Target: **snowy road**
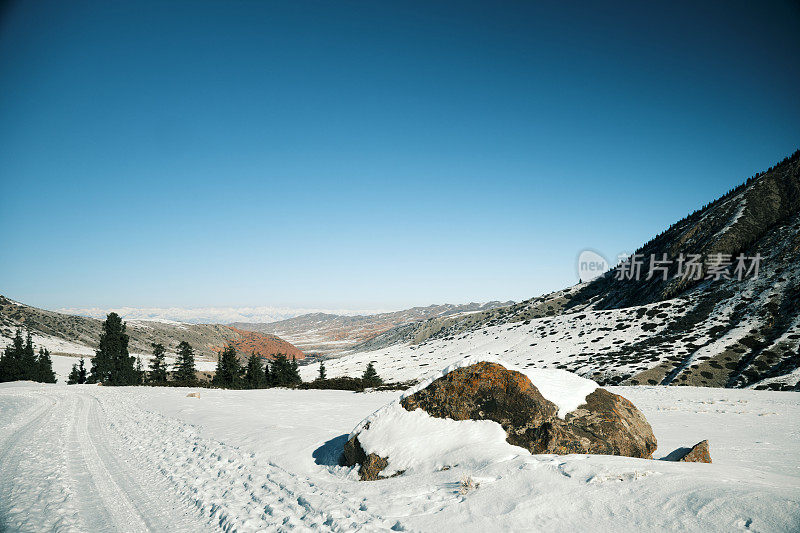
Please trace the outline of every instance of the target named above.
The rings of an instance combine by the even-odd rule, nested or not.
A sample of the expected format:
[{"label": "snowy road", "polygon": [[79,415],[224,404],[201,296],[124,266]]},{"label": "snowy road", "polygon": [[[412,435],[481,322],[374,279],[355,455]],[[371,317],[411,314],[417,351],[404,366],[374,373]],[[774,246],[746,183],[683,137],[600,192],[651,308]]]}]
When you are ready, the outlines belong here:
[{"label": "snowy road", "polygon": [[9,530],[39,530],[88,531],[114,530],[132,532],[154,530],[196,531],[204,525],[197,511],[174,496],[156,470],[139,465],[134,449],[124,445],[123,436],[106,418],[106,407],[90,394],[53,387],[34,391],[20,387],[3,390],[6,407],[9,403],[22,411],[22,415],[9,420],[9,409],[2,409],[2,443],[0,447],[0,467],[2,471],[2,519]]},{"label": "snowy road", "polygon": [[[396,396],[393,392],[356,394],[339,391],[296,391],[276,389],[257,391],[201,390],[201,398],[186,398],[187,389],[134,387],[123,388],[0,383],[0,530],[17,531],[321,531],[386,530],[427,531],[573,531],[578,530],[637,531],[798,531],[800,525],[800,397],[797,393],[662,387],[614,388],[643,409],[659,440],[658,458],[679,446],[710,438],[714,465],[686,464],[608,456],[521,456],[480,465],[455,465],[451,470],[405,475],[378,482],[360,483],[353,472],[333,464],[346,434],[363,418]],[[460,494],[458,481],[467,474],[481,484],[470,494]]]},{"label": "snowy road", "polygon": [[325,494],[303,478],[233,446],[200,437],[195,427],[139,408],[125,394],[96,387],[17,387],[0,389],[0,475],[2,523],[11,531],[176,531],[281,529],[350,530],[368,523],[380,529],[384,522],[332,494]]}]

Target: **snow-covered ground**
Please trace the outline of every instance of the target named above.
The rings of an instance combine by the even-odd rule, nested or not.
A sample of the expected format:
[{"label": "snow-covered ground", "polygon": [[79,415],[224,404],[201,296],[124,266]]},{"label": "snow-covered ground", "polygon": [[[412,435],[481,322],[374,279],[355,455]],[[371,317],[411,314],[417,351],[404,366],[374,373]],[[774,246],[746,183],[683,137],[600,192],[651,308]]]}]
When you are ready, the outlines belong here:
[{"label": "snow-covered ground", "polygon": [[[460,464],[444,471],[420,471],[377,482],[359,482],[355,471],[334,465],[346,437],[359,421],[398,397],[398,392],[362,393],[270,389],[255,391],[200,390],[200,399],[185,397],[190,390],[174,388],[121,388],[14,383],[0,385],[0,521],[9,530],[107,531],[320,530],[494,531],[499,530],[597,531],[670,530],[713,531],[798,531],[800,525],[800,393],[680,387],[610,387],[635,403],[645,413],[659,441],[658,459],[676,448],[709,439],[714,464],[679,463],[608,456],[533,456],[524,452],[492,462]],[[460,480],[469,475],[479,486],[462,494]]]}]

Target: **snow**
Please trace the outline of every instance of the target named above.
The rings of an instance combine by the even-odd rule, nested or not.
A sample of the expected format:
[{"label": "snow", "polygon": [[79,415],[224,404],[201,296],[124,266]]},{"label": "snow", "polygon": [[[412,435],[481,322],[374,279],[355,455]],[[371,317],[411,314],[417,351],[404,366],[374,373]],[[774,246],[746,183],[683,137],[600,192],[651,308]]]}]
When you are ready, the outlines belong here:
[{"label": "snow", "polygon": [[528,454],[527,450],[506,443],[506,433],[498,423],[491,421],[459,421],[431,417],[420,408],[410,413],[397,402],[393,402],[372,420],[369,429],[361,430],[359,441],[366,453],[375,453],[382,457],[388,457],[389,464],[381,474],[385,476],[405,471],[429,472],[458,464],[468,464],[483,467],[496,461],[506,461],[522,454]]},{"label": "snow", "polygon": [[[491,462],[467,457],[447,470],[417,470],[376,482],[358,482],[355,469],[335,466],[348,432],[361,419],[400,396],[395,392],[298,391],[282,389],[250,391],[200,390],[200,399],[185,396],[196,389],[174,388],[72,386],[16,383],[0,385],[0,519],[7,530],[96,531],[100,530],[239,531],[300,529],[317,531],[388,530],[425,531],[576,530],[797,531],[800,518],[800,432],[795,421],[800,418],[800,393],[681,387],[610,387],[642,409],[660,442],[656,457],[709,438],[714,464],[674,463],[612,456],[499,454]],[[463,477],[471,477],[479,486],[464,493],[459,486]]]}]

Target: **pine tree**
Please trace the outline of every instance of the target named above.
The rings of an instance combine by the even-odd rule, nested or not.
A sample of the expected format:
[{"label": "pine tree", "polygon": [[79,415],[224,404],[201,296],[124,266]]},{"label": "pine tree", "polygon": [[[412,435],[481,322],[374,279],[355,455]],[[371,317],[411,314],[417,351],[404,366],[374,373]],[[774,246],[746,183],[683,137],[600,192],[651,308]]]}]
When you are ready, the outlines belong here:
[{"label": "pine tree", "polygon": [[77,364],[73,364],[70,372],[68,376],[67,383],[68,385],[77,384],[79,379],[79,373],[78,366]]},{"label": "pine tree", "polygon": [[18,329],[15,336],[10,345],[6,346],[0,357],[0,382],[22,380],[27,380],[48,383],[56,383],[56,377],[52,367],[52,359],[49,351],[41,346],[37,356],[32,338],[32,334],[28,332],[24,341],[20,328]]},{"label": "pine tree", "polygon": [[362,381],[365,387],[373,387],[381,385],[383,382],[377,373],[374,367],[372,362],[369,362],[362,377]]},{"label": "pine tree", "polygon": [[183,340],[178,346],[177,351],[177,357],[173,371],[173,379],[179,384],[183,386],[191,386],[196,384],[196,373],[193,350],[190,344]]},{"label": "pine tree", "polygon": [[159,343],[152,343],[153,355],[149,363],[149,369],[148,382],[155,384],[164,384],[167,380],[167,369],[165,357],[165,347]]},{"label": "pine tree", "polygon": [[140,356],[136,356],[136,365],[135,369],[136,375],[136,385],[140,385],[144,384],[145,378],[145,373]]},{"label": "pine tree", "polygon": [[270,365],[268,360],[265,360],[263,370],[264,368],[264,387],[270,387],[274,386],[273,380],[274,381],[272,373],[270,370]]},{"label": "pine tree", "polygon": [[112,312],[107,317],[103,324],[103,332],[100,337],[100,345],[92,362],[89,381],[93,383],[100,382],[109,385],[131,385],[137,382],[137,373],[134,366],[135,358],[129,355],[128,348],[129,337],[125,332],[126,327],[119,316]]},{"label": "pine tree", "polygon": [[228,345],[218,356],[218,362],[215,374],[212,380],[212,384],[220,387],[231,388],[237,388],[240,386],[241,374],[242,369],[237,357],[236,350],[232,345]]},{"label": "pine tree", "polygon": [[277,354],[272,362],[271,373],[272,382],[273,386],[284,387],[291,386],[297,382],[294,378],[293,367],[292,363],[287,358],[285,354]]},{"label": "pine tree", "polygon": [[326,378],[326,370],[324,366],[324,363],[322,361],[320,362],[318,380],[325,380]]},{"label": "pine tree", "polygon": [[248,360],[245,372],[244,383],[245,388],[252,389],[257,389],[264,388],[266,385],[265,373],[261,361],[261,357],[253,353]]},{"label": "pine tree", "polygon": [[20,373],[17,379],[34,381],[38,381],[38,367],[36,355],[30,332],[27,332],[26,341],[20,360]]},{"label": "pine tree", "polygon": [[271,370],[272,384],[275,386],[290,387],[301,383],[302,381],[299,375],[297,362],[293,356],[291,363],[284,354],[278,354],[273,361]]},{"label": "pine tree", "polygon": [[37,379],[35,380],[45,383],[56,383],[56,377],[52,367],[52,361],[49,350],[40,348],[37,360]]},{"label": "pine tree", "polygon": [[79,362],[78,373],[78,384],[83,384],[87,382],[87,371],[85,366],[85,362],[82,356]]},{"label": "pine tree", "polygon": [[0,382],[13,381],[21,379],[22,369],[22,363],[21,358],[24,351],[24,343],[21,330],[18,329],[12,343],[4,349],[2,358],[0,358]]}]

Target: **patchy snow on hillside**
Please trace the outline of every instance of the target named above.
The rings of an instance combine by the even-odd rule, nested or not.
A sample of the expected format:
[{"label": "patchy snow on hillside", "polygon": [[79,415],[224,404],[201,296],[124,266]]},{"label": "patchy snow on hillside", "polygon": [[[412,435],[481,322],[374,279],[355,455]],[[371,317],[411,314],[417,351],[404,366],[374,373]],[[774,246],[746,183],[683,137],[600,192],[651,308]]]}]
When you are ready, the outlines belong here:
[{"label": "patchy snow on hillside", "polygon": [[[655,456],[661,458],[676,448],[709,439],[714,464],[678,463],[622,457],[581,455],[558,456],[486,450],[481,456],[462,455],[448,470],[412,470],[394,478],[372,482],[358,482],[356,469],[337,466],[337,460],[350,429],[360,420],[400,396],[395,392],[353,393],[342,391],[268,389],[255,391],[200,390],[200,399],[185,396],[196,389],[174,388],[73,386],[14,383],[0,385],[0,519],[7,530],[100,531],[284,531],[292,529],[323,531],[495,531],[499,530],[572,531],[735,531],[796,531],[800,520],[800,440],[795,420],[800,419],[800,393],[682,387],[610,387],[643,410],[660,444]],[[461,486],[464,478],[474,481],[468,491]],[[441,446],[438,436],[426,444]]]},{"label": "patchy snow on hillside", "polygon": [[[328,377],[361,375],[369,362],[373,362],[382,379],[392,381],[405,381],[419,378],[426,379],[434,374],[425,374],[433,368],[440,368],[450,365],[467,356],[498,357],[522,369],[552,367],[569,360],[581,360],[588,353],[614,349],[621,344],[628,344],[658,332],[671,320],[682,316],[686,309],[685,301],[676,300],[671,302],[639,307],[612,310],[592,311],[534,319],[529,321],[490,326],[449,338],[428,340],[418,345],[398,344],[374,351],[353,353],[325,362]],[[317,365],[309,365],[301,369],[302,378],[308,380],[316,377]],[[635,318],[642,312],[657,312],[660,318],[651,323]],[[637,371],[637,365],[633,364],[616,364],[618,372]],[[584,368],[588,374],[592,367],[587,360]]]}]

